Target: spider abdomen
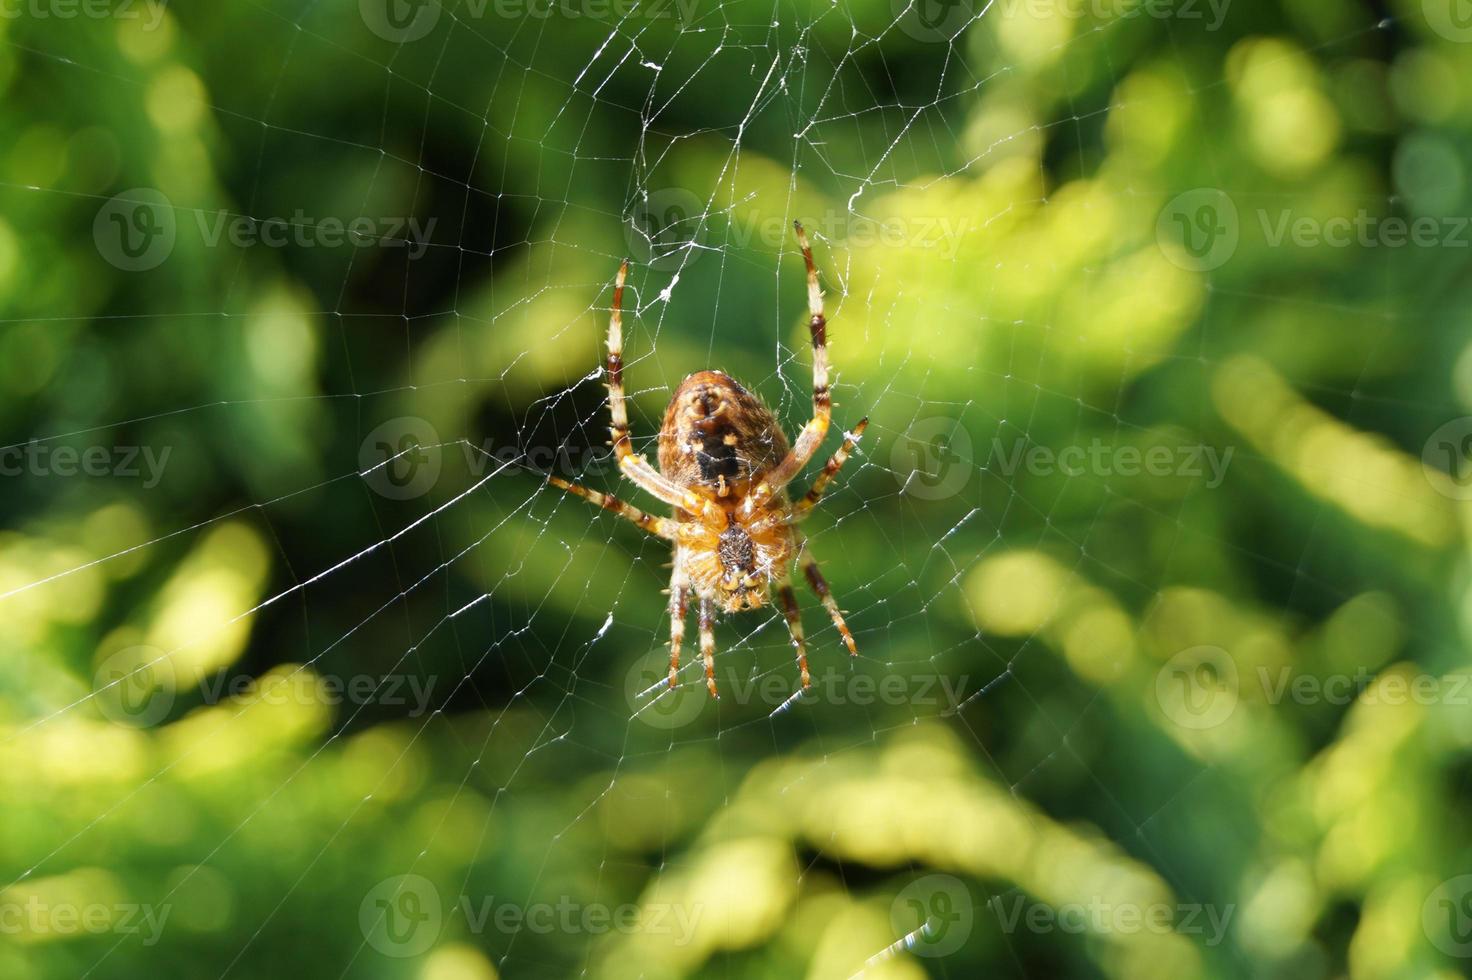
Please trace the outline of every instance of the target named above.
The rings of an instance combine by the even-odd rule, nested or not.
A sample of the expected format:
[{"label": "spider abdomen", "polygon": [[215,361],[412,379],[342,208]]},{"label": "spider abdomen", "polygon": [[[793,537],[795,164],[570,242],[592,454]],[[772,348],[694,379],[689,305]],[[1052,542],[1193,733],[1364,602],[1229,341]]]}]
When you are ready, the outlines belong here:
[{"label": "spider abdomen", "polygon": [[661,472],[680,486],[712,489],[719,498],[743,494],[755,479],[773,468],[788,454],[789,446],[776,418],[761,400],[728,375],[712,370],[689,375],[677,388],[666,411],[658,442],[658,459]]}]

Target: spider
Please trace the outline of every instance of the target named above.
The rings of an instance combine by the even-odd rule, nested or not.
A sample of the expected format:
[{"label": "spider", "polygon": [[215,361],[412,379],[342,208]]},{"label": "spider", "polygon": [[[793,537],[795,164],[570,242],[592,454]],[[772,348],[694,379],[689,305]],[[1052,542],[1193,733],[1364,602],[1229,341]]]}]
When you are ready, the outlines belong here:
[{"label": "spider", "polygon": [[785,489],[818,450],[830,426],[831,412],[823,299],[809,243],[801,223],[793,223],[805,263],[813,360],[813,414],[791,447],[772,411],[732,377],[718,370],[699,371],[680,382],[666,410],[658,437],[658,470],[632,448],[623,379],[621,304],[629,264],[625,259],[617,274],[608,334],[607,381],[612,441],[622,475],[675,510],[672,519],[652,515],[615,497],[552,477],[548,482],[625,518],[651,534],[673,542],[674,553],[669,592],[670,638],[669,688],[676,688],[689,596],[698,599],[699,638],[709,696],[719,697],[714,675],[714,626],[717,610],[733,612],[761,607],[775,589],[789,630],[804,691],[811,685],[799,608],[790,583],[790,565],[799,559],[807,582],[829,614],[850,654],[857,656],[856,643],[797,523],[811,512],[860,439],[869,419],[860,419],[796,505],[791,503]]}]

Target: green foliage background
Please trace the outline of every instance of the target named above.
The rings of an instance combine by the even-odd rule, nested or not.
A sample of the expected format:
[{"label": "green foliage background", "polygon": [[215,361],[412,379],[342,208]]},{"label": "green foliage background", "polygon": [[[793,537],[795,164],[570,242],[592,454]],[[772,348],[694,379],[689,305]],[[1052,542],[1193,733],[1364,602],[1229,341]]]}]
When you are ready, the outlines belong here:
[{"label": "green foliage background", "polygon": [[[706,2],[523,10],[447,1],[424,37],[399,43],[376,34],[369,0],[252,0],[96,9],[27,2],[0,18],[0,435],[8,453],[134,446],[168,457],[160,477],[66,475],[57,459],[5,472],[0,553],[0,971],[4,977],[415,976],[876,976],[1451,977],[1466,969],[1470,885],[1467,522],[1465,417],[1472,412],[1467,174],[1472,143],[1472,54],[1450,4],[1321,0],[1226,6],[998,2],[949,44],[889,3]],[[664,545],[543,485],[548,468],[636,500],[607,465],[600,346],[618,259],[632,251],[628,367],[642,449],[680,377],[713,366],[751,382],[795,432],[809,409],[801,266],[785,228],[796,217],[813,229],[832,322],[838,428],[872,417],[866,440],[809,530],[863,651],[851,666],[815,604],[805,613],[820,694],[769,718],[796,680],[780,617],[753,613],[718,626],[720,704],[707,703],[697,675],[651,710],[636,695],[664,657]],[[250,229],[415,217],[430,244],[235,244],[209,230],[244,215]],[[161,192],[175,243],[152,269],[120,268],[101,213]],[[406,500],[382,493],[379,434],[408,419],[428,427],[437,478]],[[516,908],[639,909],[639,928],[475,926],[460,910],[489,900]],[[1434,221],[1434,242],[1280,240],[1287,221]],[[934,895],[938,874],[960,882],[966,913],[895,949],[910,894]],[[442,903],[423,949],[389,942],[366,908],[409,912],[404,886]],[[651,199],[699,204],[674,230],[697,247],[652,255],[634,232]],[[332,683],[388,676],[428,691],[427,713],[392,697],[334,698]],[[1223,477],[1128,470],[1152,451],[1228,459]],[[131,725],[117,699],[135,683],[164,713]],[[1231,228],[1237,244],[1202,258],[1180,236]],[[168,910],[156,935],[128,928],[127,908]],[[1097,452],[1073,470],[1014,453]],[[107,909],[95,929],[65,925],[56,909]],[[1128,916],[1160,907],[1175,928],[1131,927]],[[695,916],[688,933],[656,924],[659,909]],[[255,680],[220,700],[200,686]],[[863,697],[892,677],[903,697]]]}]

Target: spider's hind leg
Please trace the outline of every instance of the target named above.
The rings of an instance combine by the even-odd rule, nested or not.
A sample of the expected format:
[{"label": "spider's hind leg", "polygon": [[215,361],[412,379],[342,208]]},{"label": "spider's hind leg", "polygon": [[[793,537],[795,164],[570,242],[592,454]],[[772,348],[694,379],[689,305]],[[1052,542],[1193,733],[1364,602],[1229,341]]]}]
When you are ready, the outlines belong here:
[{"label": "spider's hind leg", "polygon": [[714,630],[715,608],[714,600],[706,597],[701,597],[699,601],[699,610],[698,614],[701,651],[704,663],[706,682],[711,698],[718,698],[719,696],[714,676],[714,665],[713,661],[715,648]]},{"label": "spider's hind leg", "polygon": [[807,691],[811,687],[810,675],[806,655],[805,639],[800,617],[800,610],[794,593],[789,582],[784,579],[778,587],[778,593],[794,647],[800,675],[802,689]]},{"label": "spider's hind leg", "polygon": [[857,647],[851,632],[811,551],[804,540],[802,544],[802,563],[804,574],[812,590],[819,598],[838,631],[851,656],[857,656]]},{"label": "spider's hind leg", "polygon": [[677,557],[671,578],[669,608],[670,622],[670,662],[668,678],[668,684],[671,689],[677,687],[677,677],[681,651],[685,633],[688,593],[688,586]]}]

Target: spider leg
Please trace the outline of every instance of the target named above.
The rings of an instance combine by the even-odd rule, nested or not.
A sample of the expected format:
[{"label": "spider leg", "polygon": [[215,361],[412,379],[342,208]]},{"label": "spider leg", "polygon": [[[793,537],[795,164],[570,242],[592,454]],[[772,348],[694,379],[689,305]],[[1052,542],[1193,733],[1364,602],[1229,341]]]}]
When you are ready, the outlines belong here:
[{"label": "spider leg", "polygon": [[672,520],[647,514],[638,508],[615,497],[568,482],[556,477],[549,477],[548,482],[552,485],[585,499],[635,524],[650,534],[667,539],[674,539],[677,534],[677,522]]},{"label": "spider leg", "polygon": [[830,590],[829,585],[819,569],[816,559],[804,539],[802,543],[802,563],[804,574],[812,590],[820,599],[852,656],[857,656],[856,643]]},{"label": "spider leg", "polygon": [[688,586],[678,558],[671,579],[669,610],[670,618],[670,661],[668,683],[671,690],[677,686],[677,676],[681,650],[685,633],[685,622],[687,610]]},{"label": "spider leg", "polygon": [[701,652],[703,657],[707,687],[712,698],[719,698],[714,675],[714,665],[713,660],[715,648],[714,630],[715,608],[713,599],[701,597],[699,601],[699,610],[698,615]]},{"label": "spider leg", "polygon": [[859,421],[852,432],[845,433],[844,441],[838,450],[831,456],[807,493],[793,508],[793,520],[799,519],[805,516],[818,504],[828,484],[840,470],[859,441],[868,424],[868,417]]},{"label": "spider leg", "polygon": [[813,456],[826,435],[831,421],[831,402],[826,341],[826,321],[821,290],[808,239],[800,222],[793,223],[806,266],[809,310],[809,324],[813,353],[813,416],[804,426],[786,457],[777,464],[749,496],[744,506],[748,517],[772,495],[791,481]]},{"label": "spider leg", "polygon": [[628,266],[626,259],[621,265],[616,280],[607,341],[608,351],[606,364],[612,439],[620,470],[628,479],[666,504],[683,509],[694,514],[710,514],[716,509],[713,503],[689,490],[680,487],[657,471],[643,456],[633,451],[627,412],[627,398],[623,382],[622,333],[622,301]]},{"label": "spider leg", "polygon": [[800,610],[794,593],[789,582],[785,580],[779,585],[778,592],[794,647],[799,668],[802,688],[806,690],[811,686],[806,654],[805,639],[800,617]]}]

